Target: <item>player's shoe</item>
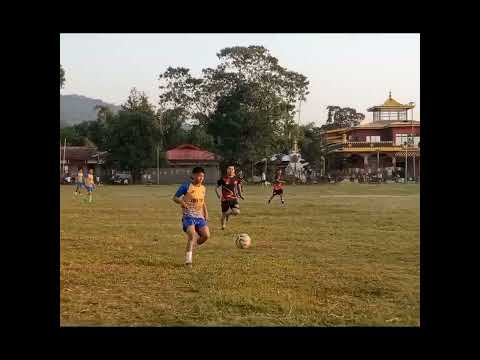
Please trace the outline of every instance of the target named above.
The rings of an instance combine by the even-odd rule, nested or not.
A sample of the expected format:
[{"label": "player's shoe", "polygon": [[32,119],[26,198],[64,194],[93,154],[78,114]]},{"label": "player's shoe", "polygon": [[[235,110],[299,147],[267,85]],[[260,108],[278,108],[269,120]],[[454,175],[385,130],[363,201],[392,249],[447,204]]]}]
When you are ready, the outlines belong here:
[{"label": "player's shoe", "polygon": [[269,199],[267,203],[270,204],[271,203],[271,199],[270,201]]}]

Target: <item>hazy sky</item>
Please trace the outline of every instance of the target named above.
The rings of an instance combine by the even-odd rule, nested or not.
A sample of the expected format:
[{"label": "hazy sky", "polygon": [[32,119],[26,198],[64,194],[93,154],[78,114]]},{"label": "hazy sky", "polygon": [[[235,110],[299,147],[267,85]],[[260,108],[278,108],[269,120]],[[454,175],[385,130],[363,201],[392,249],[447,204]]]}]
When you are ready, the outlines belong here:
[{"label": "hazy sky", "polygon": [[391,89],[393,98],[402,103],[415,102],[414,119],[419,120],[420,108],[420,34],[415,34],[60,34],[60,61],[66,72],[66,84],[60,93],[83,95],[119,105],[125,101],[132,87],[145,92],[153,104],[157,105],[159,93],[158,76],[169,66],[175,67],[180,66],[189,68],[194,75],[200,75],[203,68],[216,66],[219,62],[216,54],[222,48],[234,46],[262,45],[270,50],[271,54],[279,59],[280,64],[288,69],[304,74],[310,82],[308,100],[301,105],[301,123],[315,122],[320,125],[326,121],[326,105],[350,106],[365,114],[369,120],[373,116],[366,111],[367,107],[384,103]]}]

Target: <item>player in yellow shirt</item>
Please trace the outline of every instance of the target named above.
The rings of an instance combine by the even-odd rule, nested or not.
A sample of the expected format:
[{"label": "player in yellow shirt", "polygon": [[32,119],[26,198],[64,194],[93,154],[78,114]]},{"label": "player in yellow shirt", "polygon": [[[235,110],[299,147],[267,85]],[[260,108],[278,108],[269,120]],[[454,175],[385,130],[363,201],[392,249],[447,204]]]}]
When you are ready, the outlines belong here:
[{"label": "player in yellow shirt", "polygon": [[79,191],[84,187],[83,172],[83,171],[82,167],[78,167],[78,171],[76,179],[75,189],[74,194],[76,196],[82,193]]},{"label": "player in yellow shirt", "polygon": [[173,197],[173,201],[180,204],[183,213],[182,220],[182,227],[187,236],[186,254],[185,265],[192,266],[192,258],[194,246],[201,245],[209,239],[210,235],[209,229],[207,224],[208,218],[208,213],[205,201],[206,188],[203,184],[205,173],[203,168],[199,167],[195,167],[192,172],[192,176],[191,180],[185,181],[178,189]]},{"label": "player in yellow shirt", "polygon": [[91,204],[92,200],[92,194],[95,187],[93,172],[93,169],[89,169],[87,177],[85,180],[85,185],[87,192],[89,196],[89,201]]}]

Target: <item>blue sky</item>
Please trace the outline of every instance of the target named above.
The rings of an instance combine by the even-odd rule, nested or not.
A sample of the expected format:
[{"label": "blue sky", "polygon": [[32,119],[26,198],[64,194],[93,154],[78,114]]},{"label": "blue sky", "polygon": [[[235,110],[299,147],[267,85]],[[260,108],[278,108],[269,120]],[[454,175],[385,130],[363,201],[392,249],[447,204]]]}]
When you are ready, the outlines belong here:
[{"label": "blue sky", "polygon": [[214,67],[219,63],[216,54],[221,48],[233,46],[264,45],[277,58],[282,66],[305,75],[310,80],[309,93],[306,102],[301,105],[301,123],[314,122],[319,125],[326,121],[326,105],[350,106],[365,114],[369,120],[372,114],[365,111],[367,107],[383,103],[391,89],[393,98],[402,103],[415,102],[414,118],[419,121],[420,107],[420,34],[415,34],[60,34],[60,61],[66,72],[66,84],[61,94],[77,94],[100,99],[118,105],[125,101],[132,87],[145,92],[154,104],[158,103],[159,89],[158,76],[169,66],[189,67],[194,75],[200,75],[203,67]]}]

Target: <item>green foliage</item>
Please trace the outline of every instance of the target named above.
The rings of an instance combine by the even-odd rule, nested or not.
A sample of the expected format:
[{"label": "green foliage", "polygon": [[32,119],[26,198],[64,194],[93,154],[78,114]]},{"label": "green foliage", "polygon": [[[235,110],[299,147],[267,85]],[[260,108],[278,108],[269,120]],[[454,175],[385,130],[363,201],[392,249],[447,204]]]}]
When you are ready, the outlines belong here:
[{"label": "green foliage", "polygon": [[278,59],[272,56],[267,49],[261,46],[251,46],[247,47],[233,47],[222,49],[217,55],[221,63],[215,68],[202,69],[203,76],[195,79],[187,69],[182,67],[176,68],[169,67],[159,78],[161,82],[160,108],[180,109],[185,118],[196,119],[199,123],[195,129],[197,133],[200,129],[209,136],[208,145],[212,139],[217,150],[226,160],[243,164],[281,149],[290,148],[293,137],[298,130],[293,121],[295,104],[298,99],[305,100],[309,83],[304,75],[289,70],[279,65]]},{"label": "green foliage", "polygon": [[114,114],[113,113],[111,109],[107,106],[103,105],[95,105],[94,109],[97,111],[97,121],[106,123],[107,122],[111,119],[112,119]]},{"label": "green foliage", "polygon": [[96,106],[97,120],[79,124],[65,132],[75,143],[94,144],[101,150],[107,150],[118,167],[138,172],[142,168],[156,166],[156,148],[160,147],[163,159],[165,151],[184,143],[190,143],[217,153],[227,161],[245,165],[271,154],[290,150],[294,137],[303,138],[303,133],[294,122],[296,102],[307,95],[308,82],[305,76],[286,69],[262,46],[234,47],[222,49],[217,55],[220,61],[217,67],[203,69],[201,78],[193,77],[188,69],[169,67],[160,77],[160,106],[156,113],[144,92],[132,88],[129,96],[118,114],[114,114],[107,106]]},{"label": "green foliage", "polygon": [[152,104],[150,104],[147,97],[144,92],[138,91],[134,86],[130,92],[129,96],[125,103],[120,106],[123,111],[144,113],[151,116],[154,116],[155,112],[153,108]]},{"label": "green foliage", "polygon": [[116,164],[122,169],[131,170],[135,181],[138,177],[141,169],[156,166],[155,151],[157,145],[158,145],[156,133],[157,129],[151,116],[143,112],[120,111],[118,115],[113,117],[108,125],[109,138],[108,139],[108,149],[111,161]]},{"label": "green foliage", "polygon": [[323,130],[329,130],[339,128],[348,128],[353,127],[359,125],[361,121],[365,119],[365,115],[361,113],[357,113],[355,109],[347,107],[346,108],[342,108],[338,106],[331,106],[327,106],[328,112],[328,117],[325,125],[321,126]]},{"label": "green foliage", "polygon": [[186,141],[187,137],[187,133],[183,128],[185,121],[185,111],[180,108],[174,109],[169,109],[157,112],[157,118],[158,126],[160,137],[160,141],[162,145],[163,150],[165,151],[175,147],[181,144]]},{"label": "green foliage", "polygon": [[210,151],[216,151],[214,139],[212,135],[208,133],[204,127],[200,125],[193,125],[189,132],[186,133],[186,143],[189,143]]},{"label": "green foliage", "polygon": [[299,145],[301,149],[302,157],[312,165],[312,167],[319,169],[322,166],[321,157],[325,155],[325,149],[323,146],[322,139],[321,135],[322,129],[318,127],[315,127],[313,123],[301,127],[302,136],[299,142]]},{"label": "green foliage", "polygon": [[85,136],[82,136],[73,125],[69,127],[65,127],[60,129],[60,139],[62,146],[64,143],[65,138],[66,140],[67,146],[85,146],[86,141]]}]

